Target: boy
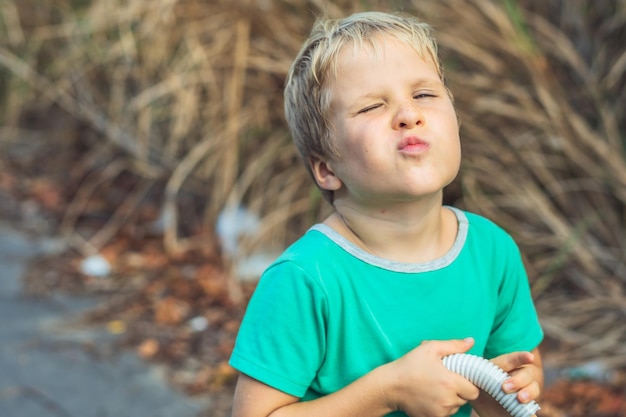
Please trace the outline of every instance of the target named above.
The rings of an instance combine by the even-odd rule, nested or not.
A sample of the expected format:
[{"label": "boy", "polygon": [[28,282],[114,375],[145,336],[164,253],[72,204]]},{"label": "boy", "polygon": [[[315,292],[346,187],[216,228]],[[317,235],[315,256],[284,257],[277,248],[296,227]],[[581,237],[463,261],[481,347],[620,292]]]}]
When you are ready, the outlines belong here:
[{"label": "boy", "polygon": [[508,234],[484,218],[442,205],[443,188],[455,179],[460,166],[459,125],[428,26],[409,16],[373,12],[356,14],[342,20],[319,20],[292,66],[285,89],[285,111],[294,140],[314,181],[335,210],[326,220],[312,228],[281,255],[263,275],[250,302],[230,362],[240,373],[234,398],[233,417],[470,416],[472,406],[481,416],[503,416],[504,410],[465,379],[445,369],[441,359],[448,354],[468,352],[487,357],[513,376],[502,385],[506,392],[515,392],[522,403],[538,398],[543,378],[538,346],[543,337],[518,249]]}]

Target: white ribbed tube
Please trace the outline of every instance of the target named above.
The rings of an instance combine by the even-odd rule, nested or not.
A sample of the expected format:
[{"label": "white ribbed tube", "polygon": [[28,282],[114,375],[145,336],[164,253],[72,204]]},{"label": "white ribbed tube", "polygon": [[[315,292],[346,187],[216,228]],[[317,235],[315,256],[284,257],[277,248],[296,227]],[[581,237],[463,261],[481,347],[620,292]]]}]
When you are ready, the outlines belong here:
[{"label": "white ribbed tube", "polygon": [[515,393],[506,394],[502,389],[502,384],[510,375],[493,363],[481,357],[475,355],[458,353],[443,357],[443,363],[446,368],[464,377],[491,396],[502,405],[503,408],[509,412],[512,417],[530,417],[535,414],[540,408],[538,404],[534,401],[524,404],[519,402]]}]

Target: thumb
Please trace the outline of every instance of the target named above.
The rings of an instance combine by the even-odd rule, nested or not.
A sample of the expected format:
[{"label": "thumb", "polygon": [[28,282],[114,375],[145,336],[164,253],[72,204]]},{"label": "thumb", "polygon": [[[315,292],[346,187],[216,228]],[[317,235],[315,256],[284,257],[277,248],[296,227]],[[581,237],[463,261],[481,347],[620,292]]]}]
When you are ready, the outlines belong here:
[{"label": "thumb", "polygon": [[463,339],[446,340],[438,341],[431,341],[425,342],[432,352],[441,358],[448,355],[456,353],[464,353],[468,351],[474,344],[474,339],[471,337]]}]

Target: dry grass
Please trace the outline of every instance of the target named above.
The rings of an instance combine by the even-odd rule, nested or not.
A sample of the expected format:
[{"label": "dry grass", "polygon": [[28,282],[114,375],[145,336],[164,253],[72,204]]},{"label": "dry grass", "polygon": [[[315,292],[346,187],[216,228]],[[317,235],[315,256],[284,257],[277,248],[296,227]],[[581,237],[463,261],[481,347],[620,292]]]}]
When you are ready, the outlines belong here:
[{"label": "dry grass", "polygon": [[[262,230],[248,246],[282,247],[327,210],[299,163],[284,124],[282,113],[282,87],[285,73],[316,15],[338,16],[362,9],[403,9],[423,17],[436,27],[461,121],[465,160],[462,173],[448,194],[448,201],[495,219],[517,238],[525,254],[538,307],[545,329],[558,348],[551,360],[563,363],[602,357],[619,366],[626,366],[626,178],[625,137],[626,1],[546,1],[532,0],[332,1],[127,0],[59,1],[7,0],[0,5],[0,109],[4,122],[0,143],[34,134],[48,137],[59,148],[83,148],[77,167],[83,176],[59,227],[79,251],[98,252],[147,198],[157,198],[166,223],[164,241],[170,252],[183,252],[201,244],[224,205],[242,203],[263,216]],[[92,235],[78,233],[80,214],[92,196],[122,176],[134,178],[132,189],[110,209],[110,220]],[[51,119],[44,132],[28,121]]]}]

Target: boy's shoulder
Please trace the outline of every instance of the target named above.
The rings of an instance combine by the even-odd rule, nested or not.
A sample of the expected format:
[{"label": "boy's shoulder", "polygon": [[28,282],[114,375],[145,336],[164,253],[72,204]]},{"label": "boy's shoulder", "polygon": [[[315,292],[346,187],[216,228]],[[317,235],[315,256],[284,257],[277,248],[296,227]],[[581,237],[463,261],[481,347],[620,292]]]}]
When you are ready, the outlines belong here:
[{"label": "boy's shoulder", "polygon": [[478,231],[491,233],[498,234],[503,234],[508,236],[509,234],[505,229],[496,223],[492,220],[482,215],[473,212],[457,209],[453,209],[461,212],[465,216],[470,227]]},{"label": "boy's shoulder", "polygon": [[503,244],[507,246],[511,244],[517,246],[510,233],[501,226],[492,220],[480,214],[473,212],[453,207],[450,207],[456,214],[460,227],[462,223],[467,223],[467,239],[471,242],[485,244],[491,244],[496,245]]},{"label": "boy's shoulder", "polygon": [[284,250],[274,263],[285,262],[297,260],[299,262],[309,259],[310,260],[322,258],[329,255],[332,251],[337,249],[330,238],[320,230],[324,230],[324,226],[320,224],[316,224],[310,228],[301,236]]}]

